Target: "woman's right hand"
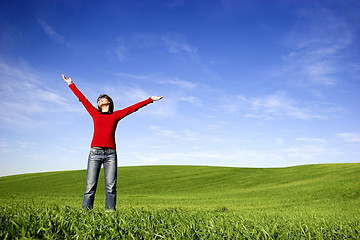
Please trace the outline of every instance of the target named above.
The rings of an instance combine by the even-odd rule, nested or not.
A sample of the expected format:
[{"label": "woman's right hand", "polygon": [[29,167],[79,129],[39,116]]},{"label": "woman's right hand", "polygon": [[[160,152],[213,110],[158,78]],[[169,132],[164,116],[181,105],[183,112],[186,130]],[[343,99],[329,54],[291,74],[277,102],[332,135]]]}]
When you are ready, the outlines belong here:
[{"label": "woman's right hand", "polygon": [[68,85],[72,84],[72,82],[71,78],[66,78],[64,74],[62,74],[62,76],[65,82],[69,84]]}]

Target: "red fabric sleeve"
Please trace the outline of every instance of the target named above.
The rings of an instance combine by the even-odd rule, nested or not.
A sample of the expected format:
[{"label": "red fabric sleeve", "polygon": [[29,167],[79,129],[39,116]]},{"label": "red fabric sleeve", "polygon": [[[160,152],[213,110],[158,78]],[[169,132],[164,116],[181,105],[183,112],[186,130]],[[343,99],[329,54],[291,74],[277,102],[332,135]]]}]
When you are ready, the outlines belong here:
[{"label": "red fabric sleeve", "polygon": [[69,85],[69,87],[73,92],[79,99],[79,100],[83,105],[91,116],[96,113],[97,113],[97,110],[88,100],[80,91],[75,85],[74,83],[73,83]]},{"label": "red fabric sleeve", "polygon": [[124,109],[120,110],[114,112],[119,120],[134,112],[135,112],[139,109],[153,102],[152,98],[151,97],[141,102],[135,104]]}]

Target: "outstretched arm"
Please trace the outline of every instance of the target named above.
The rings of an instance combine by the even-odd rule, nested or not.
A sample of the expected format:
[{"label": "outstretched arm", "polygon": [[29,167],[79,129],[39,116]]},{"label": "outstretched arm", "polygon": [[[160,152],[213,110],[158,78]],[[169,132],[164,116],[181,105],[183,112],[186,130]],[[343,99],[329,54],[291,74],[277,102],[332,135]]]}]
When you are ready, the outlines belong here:
[{"label": "outstretched arm", "polygon": [[119,110],[114,113],[116,113],[119,120],[134,112],[135,112],[139,109],[145,106],[154,101],[156,101],[161,99],[165,96],[153,96],[149,98],[148,99],[133,105],[121,110]]},{"label": "outstretched arm", "polygon": [[84,95],[80,92],[72,81],[71,78],[66,78],[64,74],[62,74],[62,76],[65,82],[68,83],[69,87],[73,92],[79,99],[79,100],[83,105],[86,109],[90,115],[92,115],[96,113],[97,111],[98,110],[94,107],[93,106]]}]

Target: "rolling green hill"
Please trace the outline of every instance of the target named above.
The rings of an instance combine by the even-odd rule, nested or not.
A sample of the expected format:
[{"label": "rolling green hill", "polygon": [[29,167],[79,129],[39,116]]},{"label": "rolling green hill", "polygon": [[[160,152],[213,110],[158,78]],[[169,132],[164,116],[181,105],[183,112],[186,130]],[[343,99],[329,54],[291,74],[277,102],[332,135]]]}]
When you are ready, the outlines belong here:
[{"label": "rolling green hill", "polygon": [[118,174],[118,187],[117,212],[104,212],[104,179],[101,175],[93,211],[80,211],[85,184],[86,170],[17,175],[0,178],[0,239],[359,239],[360,225],[360,164],[328,164],[326,165],[311,165],[283,168],[239,168],[188,166],[162,166],[120,167]]},{"label": "rolling green hill", "polygon": [[[226,209],[246,211],[285,211],[289,209],[303,211],[327,211],[331,209],[335,211],[360,211],[360,164],[338,164],[310,165],[282,168],[240,168],[193,166],[158,166],[120,167],[118,171],[118,207],[151,207],[156,208],[173,207],[201,209]],[[83,192],[85,188],[86,170],[80,171],[71,171],[27,174],[3,177],[0,178],[0,202],[17,201],[29,201],[43,203],[52,203],[81,208]],[[104,184],[103,173],[101,173],[95,203],[95,208],[104,208]]]}]

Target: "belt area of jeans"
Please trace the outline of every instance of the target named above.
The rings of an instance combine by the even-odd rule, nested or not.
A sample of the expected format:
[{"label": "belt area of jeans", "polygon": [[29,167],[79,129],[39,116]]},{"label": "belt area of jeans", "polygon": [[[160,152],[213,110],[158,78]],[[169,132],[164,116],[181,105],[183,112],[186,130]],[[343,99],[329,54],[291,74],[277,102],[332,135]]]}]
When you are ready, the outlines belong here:
[{"label": "belt area of jeans", "polygon": [[116,152],[116,150],[111,148],[99,147],[92,147],[90,151],[95,151],[99,153],[111,153]]},{"label": "belt area of jeans", "polygon": [[101,147],[92,147],[93,149],[102,150],[106,150],[111,149],[113,148]]},{"label": "belt area of jeans", "polygon": [[92,149],[99,150],[116,150],[112,148],[111,148],[97,147],[92,147]]}]

